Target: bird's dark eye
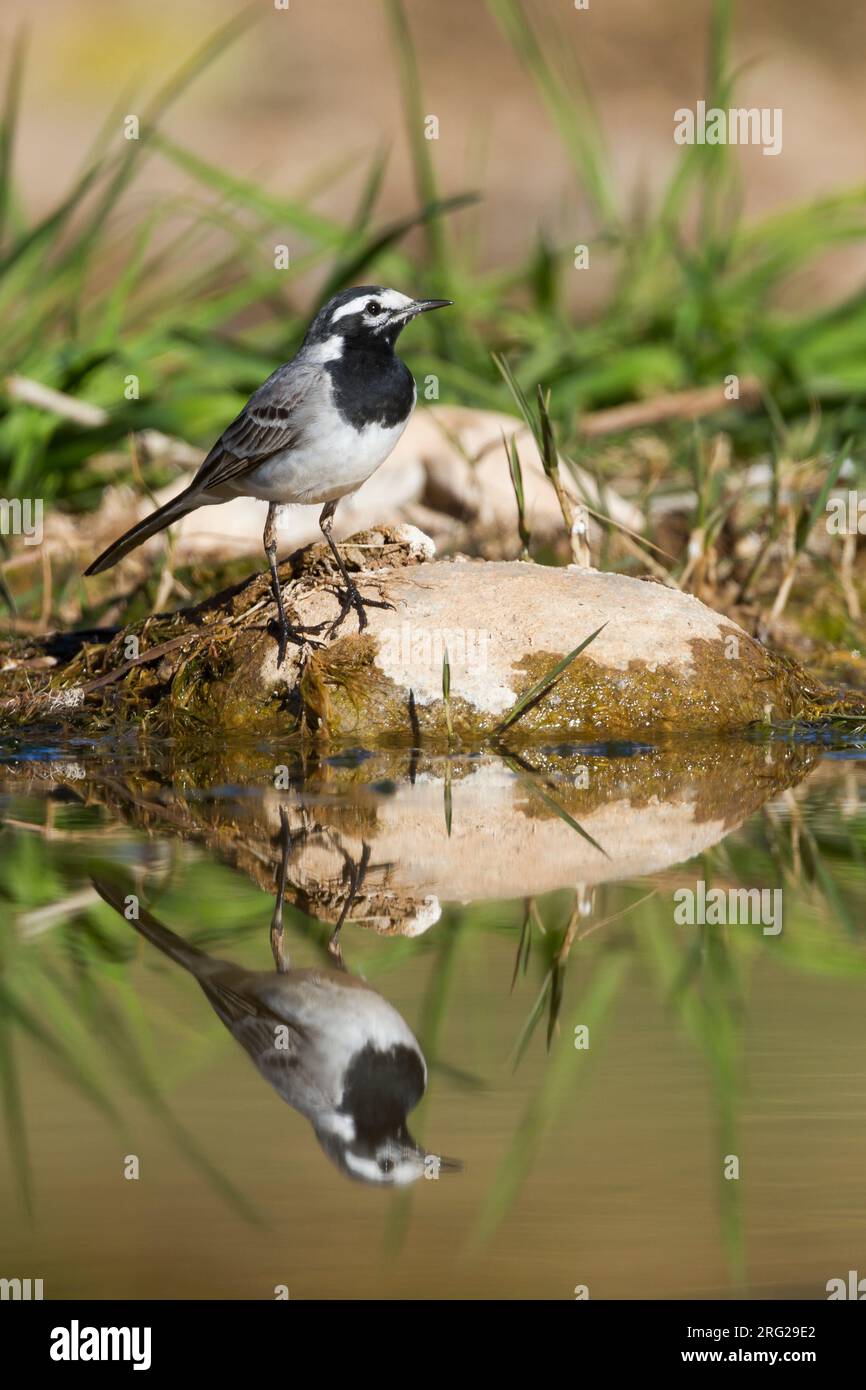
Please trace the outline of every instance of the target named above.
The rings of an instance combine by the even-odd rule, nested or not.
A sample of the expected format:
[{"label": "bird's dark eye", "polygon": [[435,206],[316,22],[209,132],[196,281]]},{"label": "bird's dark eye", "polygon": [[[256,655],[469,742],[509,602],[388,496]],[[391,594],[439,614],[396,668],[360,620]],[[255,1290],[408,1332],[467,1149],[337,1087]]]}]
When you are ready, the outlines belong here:
[{"label": "bird's dark eye", "polygon": [[372,300],[367,303],[366,308],[367,313],[374,316],[379,314],[383,310],[381,305],[378,301]]},{"label": "bird's dark eye", "polygon": [[383,1174],[387,1174],[393,1171],[394,1166],[395,1166],[393,1161],[389,1159],[382,1159],[379,1164],[380,1170]]}]

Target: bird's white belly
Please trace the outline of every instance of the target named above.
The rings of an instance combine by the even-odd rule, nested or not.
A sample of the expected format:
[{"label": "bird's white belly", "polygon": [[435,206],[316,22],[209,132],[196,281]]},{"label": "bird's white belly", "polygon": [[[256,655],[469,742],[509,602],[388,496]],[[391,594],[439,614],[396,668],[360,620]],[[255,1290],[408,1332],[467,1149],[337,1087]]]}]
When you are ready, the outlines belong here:
[{"label": "bird's white belly", "polygon": [[408,418],[395,426],[386,428],[378,424],[369,424],[360,432],[343,422],[335,413],[332,424],[317,423],[314,439],[304,445],[287,450],[273,456],[244,478],[237,486],[244,494],[279,503],[323,503],[337,499],[357,489],[388,457],[405,428]]}]

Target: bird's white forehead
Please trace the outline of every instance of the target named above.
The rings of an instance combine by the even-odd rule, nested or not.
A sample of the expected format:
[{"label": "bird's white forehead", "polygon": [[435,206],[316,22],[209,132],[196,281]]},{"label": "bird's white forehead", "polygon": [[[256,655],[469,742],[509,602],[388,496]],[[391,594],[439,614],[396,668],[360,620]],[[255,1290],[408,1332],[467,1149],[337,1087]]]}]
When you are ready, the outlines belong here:
[{"label": "bird's white forehead", "polygon": [[368,293],[355,297],[338,307],[331,316],[331,323],[337,322],[340,318],[357,313],[373,298],[385,308],[389,310],[396,310],[407,307],[413,302],[410,298],[395,290],[387,289],[375,295]]}]

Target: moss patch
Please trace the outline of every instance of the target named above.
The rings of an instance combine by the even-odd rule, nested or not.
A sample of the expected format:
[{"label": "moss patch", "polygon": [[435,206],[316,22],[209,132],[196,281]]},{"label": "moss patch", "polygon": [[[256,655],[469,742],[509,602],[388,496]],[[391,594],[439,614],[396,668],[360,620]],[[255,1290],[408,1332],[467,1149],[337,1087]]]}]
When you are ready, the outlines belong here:
[{"label": "moss patch", "polygon": [[[835,691],[810,678],[792,659],[774,655],[733,627],[723,628],[719,640],[693,639],[691,668],[633,661],[623,670],[594,661],[590,653],[580,656],[545,695],[525,711],[504,737],[510,742],[564,737],[584,739],[644,736],[649,734],[736,730],[754,724],[820,718],[847,708],[863,709],[863,699]],[[408,692],[383,675],[372,659],[370,639],[343,639],[357,648],[343,647],[331,673],[329,655],[324,654],[322,679],[316,681],[314,705],[332,737],[364,736],[377,739],[418,735],[438,743],[447,742],[448,733],[443,700],[413,705]],[[450,704],[454,742],[470,746],[495,734],[502,718],[477,709],[452,689]],[[515,663],[519,673],[515,701],[562,659],[559,652],[534,652]]]}]

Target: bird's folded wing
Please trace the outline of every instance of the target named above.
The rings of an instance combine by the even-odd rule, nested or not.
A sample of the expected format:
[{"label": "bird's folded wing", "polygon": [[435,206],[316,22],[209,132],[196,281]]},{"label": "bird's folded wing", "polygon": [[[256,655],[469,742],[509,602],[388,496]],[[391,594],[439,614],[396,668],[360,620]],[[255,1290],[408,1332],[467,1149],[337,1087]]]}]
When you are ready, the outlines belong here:
[{"label": "bird's folded wing", "polygon": [[298,1025],[274,1012],[254,994],[243,988],[230,983],[224,973],[213,977],[199,976],[199,984],[224,1022],[234,1031],[239,1023],[248,1028],[251,1037],[260,1033],[263,1038],[273,1040],[275,1026],[285,1027],[298,1036],[303,1035],[303,1029]]},{"label": "bird's folded wing", "polygon": [[210,490],[249,473],[273,456],[296,445],[303,433],[306,423],[306,412],[300,409],[310,393],[315,377],[313,373],[290,364],[291,370],[283,368],[256,391],[233,422],[229,425],[201,465],[193,481],[193,487],[202,490]]},{"label": "bird's folded wing", "polygon": [[230,1025],[232,1034],[251,1059],[265,1080],[285,1099],[305,1113],[333,1102],[333,1098],[325,1094],[319,1081],[310,1075],[304,1061],[310,1050],[304,1048],[304,1030],[287,1020],[275,1016],[246,1014],[234,1018]]}]

